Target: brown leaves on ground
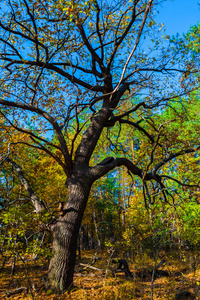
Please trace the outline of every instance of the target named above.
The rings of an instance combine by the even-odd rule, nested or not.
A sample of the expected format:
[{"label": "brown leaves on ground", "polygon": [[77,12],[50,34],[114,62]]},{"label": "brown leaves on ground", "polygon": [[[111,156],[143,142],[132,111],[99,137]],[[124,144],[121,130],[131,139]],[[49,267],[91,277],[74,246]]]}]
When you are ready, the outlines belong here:
[{"label": "brown leaves on ground", "polygon": [[[156,278],[152,286],[151,272],[155,263],[151,259],[144,255],[143,258],[136,257],[133,264],[129,259],[129,265],[133,275],[133,279],[126,279],[124,273],[118,273],[114,274],[109,271],[106,277],[105,272],[97,271],[77,265],[74,280],[74,286],[68,294],[68,292],[59,295],[50,290],[45,290],[45,277],[47,273],[47,262],[44,266],[42,261],[27,262],[27,268],[19,261],[17,260],[15,274],[11,277],[11,272],[12,258],[7,262],[0,275],[0,299],[8,299],[17,300],[21,299],[54,300],[100,300],[98,299],[113,300],[123,299],[131,300],[135,299],[142,300],[150,300],[153,287],[153,300],[168,300],[200,299],[200,293],[199,289],[200,283],[200,271],[197,261],[195,267],[191,262],[192,252],[185,259],[175,259],[168,255],[165,257],[166,263],[160,268],[164,271],[168,272],[170,276],[163,276]],[[106,270],[108,260],[103,255],[102,259],[97,259],[93,266],[101,269]],[[86,253],[87,258],[82,258],[81,262],[91,263],[92,259],[91,253],[91,261]],[[25,288],[20,293],[14,294],[11,293],[22,287]]]}]

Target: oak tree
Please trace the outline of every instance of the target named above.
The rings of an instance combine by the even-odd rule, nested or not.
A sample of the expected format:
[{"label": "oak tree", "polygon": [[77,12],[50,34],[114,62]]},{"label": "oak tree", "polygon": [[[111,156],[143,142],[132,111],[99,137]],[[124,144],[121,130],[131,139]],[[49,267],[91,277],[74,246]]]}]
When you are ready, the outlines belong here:
[{"label": "oak tree", "polygon": [[[60,216],[49,221],[49,227],[53,234],[52,250],[53,254],[49,267],[47,285],[58,291],[64,291],[72,285],[76,254],[77,237],[90,191],[94,182],[117,167],[124,166],[143,183],[145,199],[151,201],[149,193],[148,182],[154,182],[159,186],[161,195],[166,199],[167,193],[160,172],[167,162],[174,160],[179,156],[198,151],[199,148],[184,148],[172,153],[165,152],[159,162],[154,163],[154,152],[157,147],[164,147],[159,141],[161,129],[152,125],[154,134],[150,134],[146,129],[149,118],[177,96],[185,95],[196,87],[196,79],[193,75],[196,71],[197,60],[193,59],[189,52],[185,54],[182,48],[168,43],[168,38],[162,31],[162,25],[157,25],[154,19],[159,0],[105,1],[90,0],[86,1],[76,0],[71,1],[61,0],[57,2],[49,0],[16,0],[1,1],[0,32],[0,44],[1,76],[0,83],[1,95],[0,99],[1,113],[5,123],[22,133],[26,134],[29,139],[26,145],[43,151],[54,159],[62,168],[65,175],[68,192],[65,203],[61,206]],[[152,147],[148,149],[149,161],[145,167],[126,156],[109,156],[99,162],[98,154],[93,155],[102,133],[119,124],[118,135],[125,134],[121,128],[127,126],[141,132],[144,139],[150,140]],[[28,194],[36,214],[44,214],[47,209],[44,201],[38,197],[14,154],[12,150],[15,145],[10,143],[7,153],[2,154],[2,163],[11,165],[16,171],[21,182]],[[132,148],[137,152],[137,144]],[[117,149],[117,145],[113,144],[112,147]]]}]

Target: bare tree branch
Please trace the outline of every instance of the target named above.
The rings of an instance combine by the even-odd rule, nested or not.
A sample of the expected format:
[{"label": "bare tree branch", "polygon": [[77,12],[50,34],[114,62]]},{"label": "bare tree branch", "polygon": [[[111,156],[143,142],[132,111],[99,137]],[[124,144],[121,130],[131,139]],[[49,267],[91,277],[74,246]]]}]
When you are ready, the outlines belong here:
[{"label": "bare tree branch", "polygon": [[200,148],[200,146],[196,147],[198,148],[192,149],[188,149],[182,150],[176,153],[172,153],[167,157],[162,160],[164,161],[162,161],[155,166],[153,170],[153,172],[155,175],[157,171],[164,165],[175,158],[189,153],[193,153],[199,150]]},{"label": "bare tree branch", "polygon": [[55,132],[57,136],[61,146],[61,150],[64,156],[65,163],[66,167],[65,170],[67,174],[69,174],[71,169],[71,161],[70,157],[66,143],[65,139],[63,135],[60,127],[53,117],[51,116],[46,112],[38,108],[21,103],[14,102],[10,101],[5,101],[7,100],[0,99],[0,104],[10,107],[22,108],[23,109],[30,111],[35,112],[42,116],[52,125]]},{"label": "bare tree branch", "polygon": [[195,187],[200,188],[200,186],[197,184],[192,184],[194,185],[190,184],[187,184],[180,181],[170,176],[166,175],[160,175],[160,178],[164,178],[177,182],[179,185],[187,187]]},{"label": "bare tree branch", "polygon": [[73,75],[71,75],[64,70],[58,67],[52,63],[44,63],[40,61],[32,61],[20,60],[16,60],[12,58],[5,57],[5,56],[0,54],[0,59],[4,61],[8,61],[13,63],[11,64],[27,65],[34,66],[38,66],[46,69],[55,71],[56,72],[69,80],[70,82],[75,83],[83,87],[92,91],[101,92],[103,92],[103,87],[98,85],[92,86],[92,85],[77,78]]},{"label": "bare tree branch", "polygon": [[136,41],[134,46],[124,66],[121,77],[113,92],[113,93],[117,91],[122,82],[123,79],[128,65],[138,45],[141,37],[146,20],[152,4],[153,2],[153,0],[149,0],[148,4],[147,5],[145,10],[143,19],[140,27]]}]

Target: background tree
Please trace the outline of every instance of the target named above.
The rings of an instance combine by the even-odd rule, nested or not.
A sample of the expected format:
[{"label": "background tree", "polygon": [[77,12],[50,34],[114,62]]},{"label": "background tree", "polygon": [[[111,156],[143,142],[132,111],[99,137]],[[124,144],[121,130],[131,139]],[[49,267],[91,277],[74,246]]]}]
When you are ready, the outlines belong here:
[{"label": "background tree", "polygon": [[[117,167],[124,166],[135,176],[141,180],[146,202],[151,203],[150,189],[148,183],[156,184],[158,190],[167,200],[167,192],[160,171],[166,164],[180,156],[198,151],[199,147],[181,148],[172,153],[165,151],[160,159],[154,160],[154,153],[158,148],[163,149],[164,145],[159,140],[161,135],[163,124],[158,127],[151,120],[152,114],[158,113],[161,107],[179,95],[185,95],[196,86],[197,78],[191,75],[196,71],[197,60],[192,60],[189,53],[184,54],[179,47],[170,46],[166,49],[160,42],[160,30],[153,18],[156,6],[160,2],[155,0],[113,1],[111,3],[94,1],[59,1],[59,3],[43,0],[35,2],[23,0],[17,2],[13,1],[1,2],[0,40],[1,46],[0,58],[1,62],[1,94],[0,103],[2,107],[1,113],[7,125],[26,135],[29,140],[26,145],[44,152],[58,163],[66,176],[67,196],[66,201],[60,205],[60,213],[58,218],[53,218],[48,222],[53,234],[53,256],[50,263],[47,284],[53,289],[63,291],[70,287],[73,281],[77,237],[92,184],[98,179]],[[23,171],[10,143],[7,153],[1,159],[15,169],[24,188],[28,193],[36,213],[42,214],[47,212],[51,214],[42,193],[36,194],[27,175]],[[123,126],[135,128],[152,144],[141,157],[137,164],[133,158],[132,152],[139,150],[144,141],[138,139],[132,146],[132,151],[122,143],[125,141],[121,135]],[[100,161],[95,149],[101,141],[100,136],[105,130],[110,141],[110,150],[119,154],[110,156],[107,150],[105,160]],[[118,132],[112,135],[110,130],[120,123]],[[153,133],[149,133],[146,127],[150,122]]]}]

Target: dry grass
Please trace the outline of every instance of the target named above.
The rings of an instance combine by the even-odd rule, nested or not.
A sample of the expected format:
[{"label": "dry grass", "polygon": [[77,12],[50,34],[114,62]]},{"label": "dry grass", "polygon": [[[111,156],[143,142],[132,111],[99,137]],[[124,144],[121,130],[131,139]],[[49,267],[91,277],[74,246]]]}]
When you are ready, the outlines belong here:
[{"label": "dry grass", "polygon": [[[121,299],[134,300],[132,299],[144,300],[151,299],[151,276],[150,271],[152,270],[154,263],[149,257],[144,255],[143,257],[136,257],[134,263],[130,261],[130,268],[133,273],[133,279],[127,279],[123,273],[118,273],[114,275],[109,271],[105,279],[105,273],[94,271],[88,268],[84,269],[80,266],[76,268],[74,280],[74,286],[71,291],[60,295],[53,294],[52,291],[46,291],[44,287],[44,279],[47,273],[47,262],[43,266],[41,260],[32,262],[28,262],[26,271],[22,262],[17,260],[16,271],[11,282],[11,260],[7,262],[0,276],[0,299],[7,299],[6,292],[14,290],[20,287],[26,287],[27,290],[12,296],[8,299],[18,300],[19,299],[27,299],[44,300],[49,299],[60,300],[64,299],[75,300],[116,300]],[[200,299],[200,293],[199,289],[200,279],[200,271],[197,260],[195,267],[190,258],[195,256],[190,252],[185,259],[175,258],[170,255],[165,256],[166,263],[160,268],[168,272],[169,276],[162,276],[154,281],[153,288],[153,300],[170,299]],[[108,257],[104,253],[101,260],[98,260],[93,266],[99,268],[106,269]],[[83,257],[82,262],[90,264],[91,260]],[[84,253],[86,257],[93,255],[90,253]]]}]

